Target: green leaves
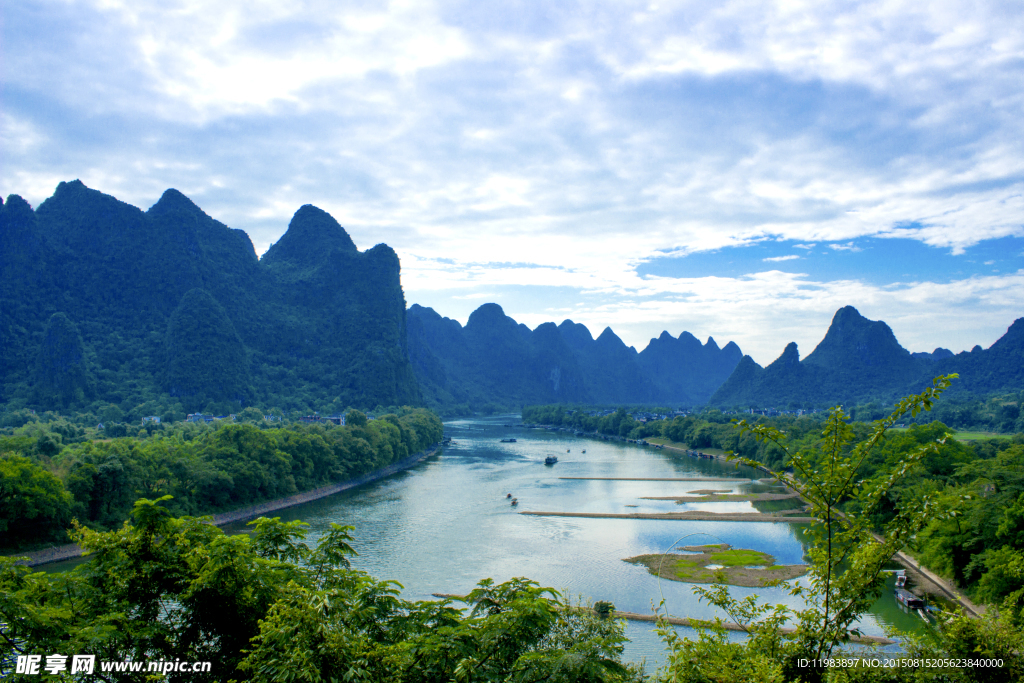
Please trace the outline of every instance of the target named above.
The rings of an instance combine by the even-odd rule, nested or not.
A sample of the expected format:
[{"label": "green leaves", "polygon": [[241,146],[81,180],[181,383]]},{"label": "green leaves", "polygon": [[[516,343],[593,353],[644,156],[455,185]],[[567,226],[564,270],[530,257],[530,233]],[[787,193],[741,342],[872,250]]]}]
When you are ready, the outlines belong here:
[{"label": "green leaves", "polygon": [[[203,519],[171,517],[165,498],[137,501],[131,524],[104,534],[76,526],[73,538],[91,553],[92,561],[61,574],[34,573],[0,557],[0,644],[15,653],[87,652],[105,660],[186,660],[214,662],[219,680],[286,681],[516,682],[609,683],[641,680],[638,672],[621,664],[624,622],[599,618],[591,609],[563,600],[556,591],[520,577],[499,585],[484,579],[466,599],[470,610],[458,610],[448,601],[409,602],[402,599],[400,583],[378,580],[350,567],[352,527],[334,524],[313,550],[305,544],[305,524],[264,518],[254,521],[252,535],[227,536]],[[0,661],[0,677],[10,673]]]},{"label": "green leaves", "polygon": [[55,476],[27,458],[11,454],[0,454],[0,547],[15,547],[19,544],[44,539],[64,541],[66,537],[62,529],[70,519],[72,497]]},{"label": "green leaves", "polygon": [[[903,501],[878,535],[873,530],[872,515],[882,503],[886,494],[929,454],[936,452],[937,442],[927,442],[866,473],[874,450],[885,444],[886,432],[904,416],[929,409],[956,375],[938,377],[925,392],[902,399],[889,416],[874,423],[868,434],[859,433],[840,406],[831,410],[817,440],[792,449],[785,434],[773,426],[738,421],[737,428],[761,442],[771,442],[783,450],[790,472],[770,470],[773,477],[801,493],[817,522],[806,531],[811,539],[809,589],[792,588],[790,593],[802,595],[806,606],[797,610],[759,605],[753,597],[737,602],[722,585],[712,589],[696,588],[697,594],[725,611],[748,631],[750,638],[743,644],[726,643],[720,627],[704,629],[696,643],[673,638],[662,625],[664,637],[672,650],[671,672],[684,674],[674,680],[735,680],[727,671],[768,679],[796,676],[795,663],[798,658],[827,659],[836,647],[858,633],[853,625],[880,594],[882,567],[934,517],[932,496]],[[795,633],[786,636],[779,629],[791,615],[798,623]],[[764,464],[740,457],[738,461],[762,469]],[[798,673],[813,679],[820,675],[811,670]],[[707,661],[693,663],[695,654]]]}]

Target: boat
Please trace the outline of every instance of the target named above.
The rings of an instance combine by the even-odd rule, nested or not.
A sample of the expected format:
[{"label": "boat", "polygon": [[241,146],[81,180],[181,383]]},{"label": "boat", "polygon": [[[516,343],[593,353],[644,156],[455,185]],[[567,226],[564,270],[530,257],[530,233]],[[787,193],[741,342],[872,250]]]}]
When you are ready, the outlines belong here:
[{"label": "boat", "polygon": [[897,588],[895,591],[895,596],[898,602],[909,609],[915,610],[925,608],[925,601],[912,593],[902,588]]},{"label": "boat", "polygon": [[584,448],[582,451],[583,455],[584,453],[585,455],[586,451]]},{"label": "boat", "polygon": [[907,578],[905,570],[900,570],[896,572],[896,577],[895,588],[904,588],[907,582]]},{"label": "boat", "polygon": [[501,443],[515,443],[518,441],[514,438],[509,438],[507,439],[503,439],[502,438]]},{"label": "boat", "polygon": [[548,456],[545,460],[545,465],[551,465],[556,464],[558,460],[556,456]]}]

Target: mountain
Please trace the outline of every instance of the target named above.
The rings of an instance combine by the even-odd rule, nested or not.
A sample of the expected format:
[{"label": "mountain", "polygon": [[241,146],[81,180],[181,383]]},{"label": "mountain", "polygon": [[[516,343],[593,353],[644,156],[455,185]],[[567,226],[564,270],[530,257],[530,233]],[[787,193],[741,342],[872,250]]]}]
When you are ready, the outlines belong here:
[{"label": "mountain", "polygon": [[465,327],[429,309],[414,304],[408,311],[409,355],[427,401],[436,404],[465,403],[480,405],[490,403],[507,406],[529,403],[579,402],[600,404],[623,403],[653,403],[702,404],[733,369],[743,355],[733,342],[720,350],[711,338],[704,346],[686,332],[677,340],[666,333],[640,353],[626,344],[608,327],[595,340],[587,327],[567,319],[557,326],[549,321],[532,330],[507,316],[498,304],[485,304],[472,313]]},{"label": "mountain", "polygon": [[731,341],[721,350],[710,336],[704,346],[689,332],[684,332],[676,339],[667,332],[663,332],[658,338],[652,339],[639,356],[640,365],[657,384],[661,395],[677,397],[677,401],[701,406],[727,380],[743,357],[739,347]]},{"label": "mountain", "polygon": [[505,315],[500,305],[485,304],[472,313],[464,328],[459,322],[441,316],[431,309],[413,305],[407,312],[410,358],[427,401],[434,404],[468,403],[475,406],[483,406],[489,403],[505,406],[539,402],[573,402],[585,400],[585,381],[582,370],[552,324],[542,325],[535,332]]},{"label": "mountain", "polygon": [[837,311],[825,336],[812,353],[801,361],[796,344],[791,342],[777,360],[763,369],[747,356],[737,365],[732,374],[712,396],[709,403],[717,406],[786,407],[850,404],[875,400],[888,401],[923,389],[938,374],[960,373],[952,391],[979,394],[1024,387],[1024,319],[1017,320],[1002,338],[986,351],[977,346],[972,352],[954,355],[941,347],[930,353],[911,353],[901,346],[886,323],[867,319],[850,305]]},{"label": "mountain", "polygon": [[977,345],[970,351],[938,359],[933,365],[935,374],[959,373],[963,390],[979,394],[1010,390],[1016,391],[1024,388],[1024,318],[1019,318],[1014,321],[1005,334],[986,350]]},{"label": "mountain", "polygon": [[40,408],[71,408],[97,411],[113,402],[126,411],[223,411],[255,403],[297,410],[418,403],[421,399],[408,357],[404,300],[397,254],[383,243],[361,253],[343,228],[329,214],[308,204],[298,209],[281,239],[259,260],[247,235],[213,219],[183,194],[171,188],[146,212],[88,187],[77,181],[64,182],[35,210],[14,194],[0,208],[0,401]]}]

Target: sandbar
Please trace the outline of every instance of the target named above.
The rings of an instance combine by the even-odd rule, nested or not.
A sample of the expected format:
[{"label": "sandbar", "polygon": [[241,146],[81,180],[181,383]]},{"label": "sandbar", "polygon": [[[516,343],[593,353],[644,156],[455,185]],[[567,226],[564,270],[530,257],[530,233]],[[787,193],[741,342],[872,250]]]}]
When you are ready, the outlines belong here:
[{"label": "sandbar", "polygon": [[746,549],[734,549],[726,543],[700,546],[686,546],[678,549],[690,552],[686,555],[673,553],[640,555],[624,561],[645,566],[651,574],[670,580],[691,583],[715,583],[751,587],[762,587],[773,581],[792,579],[807,573],[808,565],[775,565],[773,557],[767,553]]}]

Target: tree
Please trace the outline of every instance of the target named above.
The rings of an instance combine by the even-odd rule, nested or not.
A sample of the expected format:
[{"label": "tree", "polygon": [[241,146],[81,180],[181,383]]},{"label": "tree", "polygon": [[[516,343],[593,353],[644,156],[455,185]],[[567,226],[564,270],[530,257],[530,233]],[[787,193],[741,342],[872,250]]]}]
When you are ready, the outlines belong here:
[{"label": "tree", "polygon": [[[884,443],[887,431],[907,414],[914,416],[930,408],[957,375],[936,377],[931,388],[901,400],[889,417],[876,421],[867,437],[859,441],[841,406],[831,410],[819,440],[809,447],[793,449],[784,434],[773,426],[737,421],[740,431],[754,436],[758,441],[774,443],[785,453],[785,462],[793,474],[770,469],[771,475],[802,494],[817,522],[807,530],[811,538],[809,588],[791,587],[791,594],[804,596],[806,608],[791,611],[781,606],[770,609],[751,600],[736,602],[722,586],[710,589],[696,588],[694,592],[723,610],[752,635],[745,643],[726,645],[722,630],[703,631],[697,644],[684,642],[662,629],[671,651],[670,668],[681,673],[675,680],[702,680],[702,671],[725,670],[722,657],[734,657],[756,667],[757,676],[766,680],[817,680],[821,670],[798,667],[798,661],[828,659],[836,647],[859,633],[853,624],[881,594],[883,567],[931,519],[942,514],[933,495],[899,501],[900,505],[878,535],[872,532],[872,517],[890,489],[929,454],[935,452],[942,439],[923,444],[890,460],[872,476],[863,480],[864,468],[874,450]],[[784,636],[779,629],[789,616],[797,621],[796,633]],[[744,464],[765,469],[763,464],[744,458],[737,459]],[[752,669],[742,675],[754,675]]]},{"label": "tree", "polygon": [[12,547],[27,541],[45,539],[64,540],[62,529],[70,519],[71,497],[59,479],[27,458],[12,454],[1,454],[0,459],[0,547]]},{"label": "tree", "polygon": [[258,423],[264,421],[264,416],[262,412],[255,407],[249,406],[242,410],[236,417],[236,421],[243,422],[251,422]]},{"label": "tree", "polygon": [[[165,498],[136,502],[131,523],[114,532],[95,532],[77,526],[72,537],[93,556],[91,561],[65,573],[34,572],[0,556],[0,642],[8,654],[90,653],[105,661],[212,661],[216,680],[261,681],[400,681],[408,683],[443,681],[526,681],[626,683],[640,680],[640,672],[621,663],[624,624],[570,604],[554,591],[522,578],[496,585],[487,578],[467,598],[468,614],[446,601],[409,602],[401,599],[399,583],[378,580],[352,567],[351,527],[333,524],[313,549],[305,544],[305,524],[262,518],[251,523],[253,534],[228,536],[204,518],[172,518]],[[17,675],[9,658],[0,657],[0,677],[29,681],[37,677]],[[108,680],[142,682],[148,673],[109,674]],[[192,674],[170,672],[166,681],[193,681]]]}]

